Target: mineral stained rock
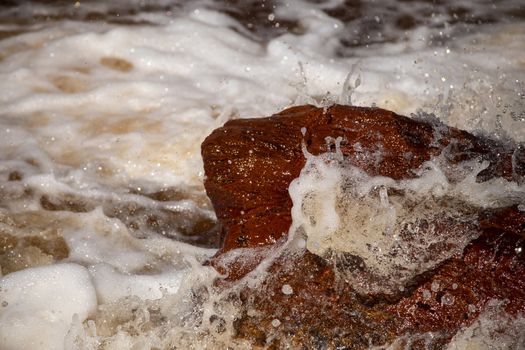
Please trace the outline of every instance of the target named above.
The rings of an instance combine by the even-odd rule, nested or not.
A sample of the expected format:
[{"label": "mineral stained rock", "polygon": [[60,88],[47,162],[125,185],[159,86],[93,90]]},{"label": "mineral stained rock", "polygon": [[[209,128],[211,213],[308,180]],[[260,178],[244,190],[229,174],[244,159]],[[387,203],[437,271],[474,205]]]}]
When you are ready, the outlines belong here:
[{"label": "mineral stained rock", "polygon": [[[424,271],[416,270],[398,289],[382,291],[357,288],[358,283],[367,286],[382,280],[363,270],[363,259],[347,253],[344,259],[321,256],[303,248],[300,254],[277,254],[268,265],[266,277],[256,288],[246,285],[239,294],[246,311],[235,323],[238,336],[250,339],[260,346],[310,348],[344,348],[359,349],[395,342],[402,348],[443,348],[458,331],[473,324],[491,302],[501,301],[501,309],[512,318],[525,313],[525,213],[518,199],[507,206],[499,207],[465,204],[464,212],[468,219],[438,215],[412,221],[418,232],[453,239],[427,247],[428,258],[441,251],[452,250],[450,243],[464,236],[470,237],[461,248]],[[222,247],[210,263],[226,276],[227,283],[235,283],[285,243],[292,222],[289,186],[305,166],[305,150],[312,155],[338,151],[346,163],[373,177],[379,176],[399,182],[420,177],[418,170],[428,161],[439,156],[445,165],[445,177],[453,184],[455,167],[473,160],[485,165],[476,175],[475,183],[485,183],[496,179],[517,186],[525,181],[525,152],[519,146],[497,142],[446,126],[431,118],[415,120],[381,109],[335,105],[327,108],[308,106],[293,107],[267,118],[232,120],[213,132],[201,145],[206,177],[205,186],[222,228]],[[464,206],[446,198],[442,207]],[[328,141],[340,138],[339,144]],[[353,277],[345,280],[346,272]]]}]

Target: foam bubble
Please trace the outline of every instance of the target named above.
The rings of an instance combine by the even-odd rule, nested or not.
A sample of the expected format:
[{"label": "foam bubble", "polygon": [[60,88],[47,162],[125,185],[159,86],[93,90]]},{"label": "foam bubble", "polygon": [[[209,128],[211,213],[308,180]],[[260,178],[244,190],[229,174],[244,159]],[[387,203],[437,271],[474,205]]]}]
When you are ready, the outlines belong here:
[{"label": "foam bubble", "polygon": [[291,295],[293,294],[293,290],[291,286],[287,284],[284,284],[281,289],[283,294],[287,295]]}]

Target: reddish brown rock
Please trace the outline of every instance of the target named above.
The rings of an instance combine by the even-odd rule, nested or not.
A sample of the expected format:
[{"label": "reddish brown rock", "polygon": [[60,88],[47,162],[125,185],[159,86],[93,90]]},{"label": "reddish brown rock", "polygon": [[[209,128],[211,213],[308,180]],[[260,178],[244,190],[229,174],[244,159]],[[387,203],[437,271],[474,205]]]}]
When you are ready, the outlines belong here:
[{"label": "reddish brown rock", "polygon": [[[231,283],[248,273],[286,236],[291,223],[290,211],[292,203],[287,190],[290,182],[298,176],[306,161],[301,148],[303,141],[309,152],[315,155],[329,151],[325,137],[344,137],[340,148],[346,161],[373,176],[382,175],[398,180],[416,177],[415,171],[426,161],[441,154],[452,165],[471,159],[487,160],[491,164],[476,177],[479,182],[498,177],[523,183],[525,172],[525,154],[522,149],[476,137],[466,132],[430,120],[424,121],[413,120],[382,109],[352,107],[336,105],[325,109],[308,106],[294,107],[268,118],[234,120],[217,129],[203,142],[202,149],[206,177],[205,186],[221,224],[223,245],[211,264],[226,275]],[[436,267],[417,276],[403,290],[393,294],[357,293],[351,285],[337,278],[335,269],[357,269],[357,265],[340,266],[306,251],[299,257],[280,256],[269,267],[270,274],[258,289],[245,288],[240,295],[246,310],[259,311],[246,314],[235,323],[238,335],[265,346],[281,347],[332,348],[342,347],[360,349],[391,342],[397,337],[433,332],[433,339],[410,337],[411,347],[442,348],[460,328],[472,324],[492,299],[508,300],[505,309],[511,316],[525,312],[525,254],[522,250],[525,237],[525,213],[515,206],[496,210],[472,209],[478,219],[467,227],[479,237],[468,244],[462,253],[454,255]],[[439,222],[437,235],[457,229],[458,222]],[[229,252],[237,248],[248,248],[242,259],[231,259]],[[290,296],[281,291],[285,283],[294,291]],[[372,156],[381,150],[381,160]],[[278,329],[271,321],[280,320]]]},{"label": "reddish brown rock", "polygon": [[[353,107],[336,105],[325,110],[311,106],[294,107],[268,118],[244,119],[230,121],[207,137],[201,146],[206,177],[205,184],[206,190],[213,203],[217,216],[223,227],[223,245],[219,254],[238,247],[253,247],[275,243],[287,232],[291,222],[290,214],[291,202],[288,192],[289,183],[298,176],[305,163],[305,158],[301,149],[301,142],[306,142],[308,151],[315,155],[328,151],[325,137],[343,136],[346,141],[340,147],[346,159],[373,176],[380,175],[397,179],[413,177],[415,169],[432,156],[440,154],[445,147],[449,147],[448,159],[453,163],[480,157],[491,162],[490,167],[480,174],[484,179],[496,176],[502,176],[508,179],[518,178],[525,173],[524,161],[514,172],[512,168],[514,149],[508,149],[490,140],[481,140],[466,132],[453,128],[410,119],[382,109]],[[382,148],[382,161],[378,162],[372,157],[364,157],[363,154],[378,152],[378,146]],[[354,143],[359,143],[361,148],[359,154],[354,147]],[[306,129],[305,136],[301,131],[302,127]]]}]

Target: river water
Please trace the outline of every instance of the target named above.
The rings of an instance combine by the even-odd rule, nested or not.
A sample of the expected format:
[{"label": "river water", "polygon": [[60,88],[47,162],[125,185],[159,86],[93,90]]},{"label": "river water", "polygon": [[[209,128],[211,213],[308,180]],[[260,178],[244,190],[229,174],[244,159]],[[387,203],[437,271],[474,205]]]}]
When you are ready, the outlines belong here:
[{"label": "river water", "polygon": [[[200,266],[218,247],[216,218],[202,186],[204,176],[199,144],[213,130],[229,119],[270,115],[294,104],[328,105],[336,102],[364,106],[376,105],[405,115],[434,115],[447,124],[507,142],[525,142],[525,6],[521,0],[491,1],[361,1],[357,0],[303,1],[129,1],[77,1],[1,2],[0,7],[0,349],[93,349],[250,348],[247,342],[232,338],[233,328],[214,333],[210,320],[218,300],[193,298],[197,290],[206,289],[217,275],[213,268]],[[509,320],[497,313],[498,301],[494,301],[477,324],[459,332],[450,349],[518,348],[523,345],[523,320]],[[490,320],[496,318],[507,323],[509,332],[495,339]],[[523,185],[513,189],[518,204],[525,203]],[[238,305],[230,305],[232,318]]]}]

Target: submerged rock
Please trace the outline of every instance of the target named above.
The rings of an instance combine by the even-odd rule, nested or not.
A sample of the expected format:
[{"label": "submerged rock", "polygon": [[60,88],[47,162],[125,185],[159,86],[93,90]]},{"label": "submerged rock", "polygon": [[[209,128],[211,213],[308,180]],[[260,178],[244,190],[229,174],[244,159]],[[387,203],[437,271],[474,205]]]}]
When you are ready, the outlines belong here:
[{"label": "submerged rock", "polygon": [[[237,285],[245,312],[235,323],[238,336],[251,339],[258,344],[279,347],[335,348],[339,347],[360,348],[396,342],[402,346],[441,348],[461,329],[470,325],[482,314],[486,305],[493,300],[501,301],[501,308],[515,318],[525,311],[525,213],[522,209],[524,198],[522,185],[525,175],[525,152],[519,147],[490,140],[441,124],[434,118],[415,120],[381,109],[335,105],[324,109],[311,106],[294,107],[268,118],[233,120],[216,130],[203,142],[202,149],[206,177],[205,186],[222,227],[222,247],[210,263],[225,276],[224,285]],[[241,278],[257,268],[251,277],[259,283],[247,283]]]}]

